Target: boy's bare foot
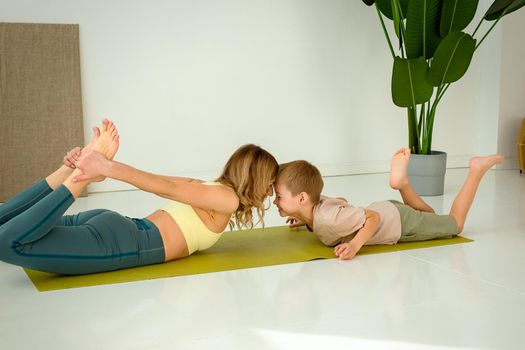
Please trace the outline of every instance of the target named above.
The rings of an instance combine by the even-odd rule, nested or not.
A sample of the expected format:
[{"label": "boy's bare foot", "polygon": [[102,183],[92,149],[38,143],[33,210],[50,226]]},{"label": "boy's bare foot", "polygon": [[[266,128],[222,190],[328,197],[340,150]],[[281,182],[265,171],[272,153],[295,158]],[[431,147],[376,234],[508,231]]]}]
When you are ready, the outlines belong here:
[{"label": "boy's bare foot", "polygon": [[474,157],[470,159],[470,172],[477,175],[482,176],[491,168],[496,164],[499,164],[503,162],[504,158],[503,156],[498,154],[486,156],[480,157]]},{"label": "boy's bare foot", "polygon": [[393,189],[401,189],[409,183],[408,176],[408,165],[410,158],[410,148],[401,148],[394,154],[391,161],[390,185]]},{"label": "boy's bare foot", "polygon": [[112,160],[117,152],[119,145],[119,136],[116,127],[112,121],[105,119],[103,122],[103,126],[98,137],[96,137],[92,146],[90,141],[89,149],[103,154],[107,159]]}]

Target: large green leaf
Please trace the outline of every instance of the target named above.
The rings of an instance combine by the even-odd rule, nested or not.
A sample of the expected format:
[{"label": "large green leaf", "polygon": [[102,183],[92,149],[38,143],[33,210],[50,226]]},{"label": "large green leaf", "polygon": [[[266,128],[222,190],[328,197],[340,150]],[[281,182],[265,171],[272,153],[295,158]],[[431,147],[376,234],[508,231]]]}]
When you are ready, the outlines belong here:
[{"label": "large green leaf", "polygon": [[407,16],[407,25],[405,37],[405,47],[408,58],[417,58],[422,56],[426,58],[431,58],[441,39],[439,35],[440,18],[443,0],[414,0],[409,2]]},{"label": "large green leaf", "polygon": [[[375,0],[376,4],[376,5],[383,15],[384,15],[390,19],[394,19],[393,11],[392,6],[392,0]],[[400,4],[403,14],[400,18],[404,18],[406,17],[409,1],[410,0],[397,0]]]},{"label": "large green leaf", "polygon": [[525,0],[495,0],[493,4],[489,8],[484,16],[485,20],[491,21],[498,19],[504,12],[504,16],[519,9],[525,5]]},{"label": "large green leaf", "polygon": [[394,104],[400,107],[405,107],[414,106],[426,102],[431,98],[433,91],[433,87],[427,82],[428,64],[424,58],[411,59],[407,59],[396,57],[394,61],[392,77],[392,97]]},{"label": "large green leaf", "polygon": [[449,34],[442,40],[435,53],[429,70],[428,79],[429,83],[434,86],[439,86],[445,83],[449,83],[457,81],[464,75],[468,68],[475,50],[476,41],[469,34],[458,31],[454,31]]},{"label": "large green leaf", "polygon": [[443,4],[440,27],[440,36],[444,38],[449,33],[452,31],[459,31],[464,29],[472,20],[476,12],[479,0],[443,0]]}]

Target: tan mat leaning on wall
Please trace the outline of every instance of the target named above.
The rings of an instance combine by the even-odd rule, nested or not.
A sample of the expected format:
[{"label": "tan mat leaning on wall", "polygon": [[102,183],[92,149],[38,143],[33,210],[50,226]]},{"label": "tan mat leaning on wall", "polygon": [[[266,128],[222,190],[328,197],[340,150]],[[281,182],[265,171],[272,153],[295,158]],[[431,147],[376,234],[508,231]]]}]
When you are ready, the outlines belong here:
[{"label": "tan mat leaning on wall", "polygon": [[70,149],[84,144],[79,47],[79,26],[72,24],[34,24],[0,23],[0,202],[4,201],[19,191],[47,175],[59,166],[65,153]]}]

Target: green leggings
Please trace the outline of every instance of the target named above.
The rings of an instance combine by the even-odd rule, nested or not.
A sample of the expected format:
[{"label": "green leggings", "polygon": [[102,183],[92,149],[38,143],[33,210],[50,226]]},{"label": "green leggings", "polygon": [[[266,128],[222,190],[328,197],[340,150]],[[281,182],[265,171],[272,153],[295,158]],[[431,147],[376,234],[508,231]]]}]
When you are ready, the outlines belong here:
[{"label": "green leggings", "polygon": [[147,219],[135,219],[126,217],[112,211],[103,209],[92,210],[73,215],[63,215],[75,199],[64,185],[52,190],[44,179],[0,205],[0,260],[12,264],[41,271],[67,275],[95,273],[164,262],[165,256],[162,238],[156,226]]}]

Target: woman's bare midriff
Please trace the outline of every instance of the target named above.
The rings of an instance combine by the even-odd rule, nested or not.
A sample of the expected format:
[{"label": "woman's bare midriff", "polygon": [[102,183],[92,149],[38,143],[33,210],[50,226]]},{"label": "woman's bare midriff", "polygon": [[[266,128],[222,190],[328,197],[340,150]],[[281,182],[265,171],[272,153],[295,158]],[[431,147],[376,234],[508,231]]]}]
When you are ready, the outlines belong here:
[{"label": "woman's bare midriff", "polygon": [[162,237],[165,251],[165,261],[169,261],[188,256],[189,252],[185,238],[180,228],[170,214],[162,210],[157,210],[146,218],[157,226]]},{"label": "woman's bare midriff", "polygon": [[[158,228],[162,238],[165,250],[165,261],[169,261],[180,258],[187,257],[189,253],[188,247],[184,236],[179,226],[169,213],[159,209],[147,217],[147,219],[154,223]],[[196,213],[208,229],[219,234],[225,229],[229,222],[229,217],[224,215],[212,215],[201,209],[194,208]]]}]

